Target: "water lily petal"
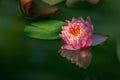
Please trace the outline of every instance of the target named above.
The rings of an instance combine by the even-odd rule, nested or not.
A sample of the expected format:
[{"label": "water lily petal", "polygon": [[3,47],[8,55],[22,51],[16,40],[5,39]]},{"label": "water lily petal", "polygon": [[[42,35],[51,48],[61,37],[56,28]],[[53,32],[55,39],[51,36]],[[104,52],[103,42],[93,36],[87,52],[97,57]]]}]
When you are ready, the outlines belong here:
[{"label": "water lily petal", "polygon": [[62,26],[62,29],[61,34],[59,34],[61,38],[65,41],[66,44],[67,42],[67,45],[71,45],[74,49],[75,50],[85,47],[91,46],[92,44],[92,36],[91,38],[92,34],[92,27],[90,26],[93,26],[89,23],[91,23],[89,16],[87,19],[89,21],[85,21],[82,17],[77,18],[73,17],[71,21],[67,20],[66,19],[66,24],[68,25]]},{"label": "water lily petal", "polygon": [[108,36],[104,35],[94,34],[92,38],[92,46],[95,46],[102,43],[108,39]]},{"label": "water lily petal", "polygon": [[29,13],[30,7],[32,3],[32,0],[20,0],[20,5],[22,12],[26,15],[30,14]]},{"label": "water lily petal", "polygon": [[86,18],[86,20],[91,26],[91,20],[89,16]]},{"label": "water lily petal", "polygon": [[68,45],[64,45],[63,44],[62,49],[72,50],[75,50],[72,46]]},{"label": "water lily petal", "polygon": [[33,7],[30,11],[28,17],[34,19],[40,19],[47,18],[55,14],[58,10],[59,9],[55,7],[45,8],[41,8],[37,10],[35,10],[34,5]]},{"label": "water lily petal", "polygon": [[47,18],[51,16],[57,12],[58,10],[58,8],[56,7],[42,8],[40,7],[38,10],[38,5],[32,0],[20,0],[20,6],[21,10],[26,17],[32,19],[38,19]]},{"label": "water lily petal", "polygon": [[73,63],[74,63],[79,66],[85,68],[87,68],[90,63],[92,56],[92,55],[90,51],[90,47],[93,46],[100,44],[105,41],[106,41],[108,37],[104,35],[92,35],[93,29],[93,25],[91,23],[90,17],[87,17],[86,20],[86,22],[83,18],[79,17],[78,19],[74,17],[73,16],[72,21],[67,20],[66,23],[67,25],[66,26],[62,26],[62,29],[61,34],[59,34],[61,38],[65,41],[66,45],[63,45],[61,48],[61,54],[64,58],[65,57]]}]

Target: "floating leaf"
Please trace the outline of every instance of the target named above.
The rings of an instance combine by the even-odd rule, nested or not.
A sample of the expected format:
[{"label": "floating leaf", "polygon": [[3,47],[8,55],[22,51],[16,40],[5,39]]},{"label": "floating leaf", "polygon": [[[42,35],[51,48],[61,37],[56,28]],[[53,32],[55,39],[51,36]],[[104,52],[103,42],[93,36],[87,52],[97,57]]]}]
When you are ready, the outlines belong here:
[{"label": "floating leaf", "polygon": [[94,34],[92,38],[92,42],[93,42],[92,46],[95,46],[102,43],[108,39],[108,36],[104,35],[100,35]]},{"label": "floating leaf", "polygon": [[66,23],[58,20],[43,20],[38,22],[37,22],[30,25],[31,26],[26,26],[24,30],[26,35],[32,38],[41,39],[50,39],[48,40],[52,39],[56,39],[59,38],[59,34],[61,30],[62,25],[66,25],[64,24]]},{"label": "floating leaf", "polygon": [[49,17],[56,13],[58,10],[59,9],[55,7],[45,8],[39,8],[39,10],[37,4],[34,4],[36,3],[31,0],[20,0],[20,6],[23,13],[26,17],[34,19],[40,19]]},{"label": "floating leaf", "polygon": [[85,0],[88,2],[92,4],[96,4],[101,0]]},{"label": "floating leaf", "polygon": [[69,7],[84,7],[92,5],[86,0],[66,0],[66,5]]},{"label": "floating leaf", "polygon": [[[73,4],[77,3],[78,2],[82,0],[66,0],[66,5],[69,7],[73,6]],[[83,1],[83,0],[82,1]]]},{"label": "floating leaf", "polygon": [[65,0],[41,0],[44,2],[50,5],[55,5]]},{"label": "floating leaf", "polygon": [[100,1],[98,0],[66,0],[66,5],[69,7],[82,7],[91,6],[92,4],[96,4]]}]

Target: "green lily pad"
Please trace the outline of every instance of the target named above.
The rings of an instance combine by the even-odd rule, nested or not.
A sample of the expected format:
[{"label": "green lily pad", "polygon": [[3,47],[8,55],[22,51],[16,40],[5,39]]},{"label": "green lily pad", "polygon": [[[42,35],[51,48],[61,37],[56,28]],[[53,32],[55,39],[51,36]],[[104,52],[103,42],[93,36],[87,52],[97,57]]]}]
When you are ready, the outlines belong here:
[{"label": "green lily pad", "polygon": [[85,1],[83,0],[66,0],[66,5],[69,7],[73,7],[74,4],[80,2],[81,1]]},{"label": "green lily pad", "polygon": [[66,0],[66,5],[69,7],[83,7],[90,6],[94,4],[96,4],[101,0]]},{"label": "green lily pad", "polygon": [[41,0],[44,2],[50,5],[55,5],[65,0]]},{"label": "green lily pad", "polygon": [[32,23],[30,26],[26,26],[24,30],[26,35],[32,38],[41,39],[46,39],[50,40],[59,38],[59,33],[61,32],[61,28],[64,24],[65,26],[65,22],[57,20],[43,20],[35,23]]}]

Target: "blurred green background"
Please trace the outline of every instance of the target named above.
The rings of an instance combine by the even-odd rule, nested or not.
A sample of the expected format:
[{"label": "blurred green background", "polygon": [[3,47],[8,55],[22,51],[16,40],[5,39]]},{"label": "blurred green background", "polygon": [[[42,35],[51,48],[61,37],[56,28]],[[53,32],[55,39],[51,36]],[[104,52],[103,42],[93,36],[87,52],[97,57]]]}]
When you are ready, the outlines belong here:
[{"label": "blurred green background", "polygon": [[[29,20],[24,17],[20,10],[19,4],[19,0],[0,0],[0,80],[120,80],[120,0],[101,0],[98,4],[90,6],[86,6],[77,8],[71,8],[66,6],[64,2],[55,6],[61,9],[55,15],[50,18],[54,19],[63,20],[70,19],[74,16],[75,17],[80,17],[86,18],[86,16],[90,16],[94,25],[94,33],[99,34],[104,34],[109,35],[109,39],[104,43],[100,45],[93,47],[92,48],[92,53],[93,57],[90,66],[86,69],[79,68],[79,67],[74,64],[73,64],[65,58],[61,57],[59,51],[60,48],[63,43],[61,39],[53,40],[43,40],[33,39],[26,36],[25,37],[24,31],[24,27],[29,24],[32,20]],[[40,0],[36,0],[39,4]]]}]

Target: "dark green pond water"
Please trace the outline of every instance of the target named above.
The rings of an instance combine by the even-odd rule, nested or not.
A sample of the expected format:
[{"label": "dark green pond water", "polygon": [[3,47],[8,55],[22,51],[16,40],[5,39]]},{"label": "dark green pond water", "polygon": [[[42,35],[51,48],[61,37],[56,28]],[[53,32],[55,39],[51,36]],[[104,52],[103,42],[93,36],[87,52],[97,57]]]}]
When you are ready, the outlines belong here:
[{"label": "dark green pond water", "polygon": [[44,40],[34,39],[27,37],[24,33],[24,27],[29,24],[32,20],[29,20],[24,17],[20,10],[19,5],[19,0],[0,0],[0,80],[120,80],[120,1],[118,0],[101,0],[97,5],[84,7],[74,8],[70,8],[66,6],[64,2],[58,5],[57,6],[61,9],[58,13],[51,17],[53,19],[63,20],[70,19],[74,16],[75,17],[80,17],[86,18],[86,16],[90,16],[93,24],[94,24],[94,33],[99,34],[104,34],[109,35],[109,39],[104,43],[100,45],[93,47],[92,48],[92,56],[93,54],[92,60],[90,66],[86,69],[81,68],[72,63],[65,58],[61,57],[60,53],[58,52],[60,48],[63,43],[61,39],[51,40]]}]

